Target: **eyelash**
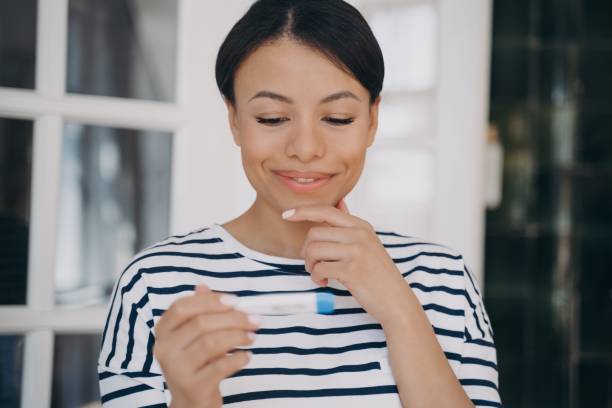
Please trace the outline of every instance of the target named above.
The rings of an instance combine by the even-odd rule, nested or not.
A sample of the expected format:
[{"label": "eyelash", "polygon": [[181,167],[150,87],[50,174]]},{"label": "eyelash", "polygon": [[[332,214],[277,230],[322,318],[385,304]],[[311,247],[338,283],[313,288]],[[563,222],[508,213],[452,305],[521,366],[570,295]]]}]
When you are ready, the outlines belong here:
[{"label": "eyelash", "polygon": [[[258,122],[267,126],[279,126],[283,122],[290,120],[287,118],[280,118],[282,117],[274,118],[265,118],[257,117],[256,119]],[[338,119],[340,118],[331,118],[326,118],[329,123],[335,126],[343,126],[348,125],[354,122],[354,118]]]}]

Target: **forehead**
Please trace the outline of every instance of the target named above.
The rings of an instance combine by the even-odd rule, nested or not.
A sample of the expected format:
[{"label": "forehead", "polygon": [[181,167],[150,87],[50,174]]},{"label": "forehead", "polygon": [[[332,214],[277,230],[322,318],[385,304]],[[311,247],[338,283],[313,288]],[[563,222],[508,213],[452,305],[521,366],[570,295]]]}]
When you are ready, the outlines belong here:
[{"label": "forehead", "polygon": [[296,99],[304,99],[312,98],[318,100],[322,97],[339,90],[349,90],[356,94],[363,100],[367,100],[369,93],[353,76],[336,65],[322,53],[308,46],[289,39],[281,39],[269,44],[261,46],[244,61],[236,73],[234,81],[235,93],[237,101],[247,99],[263,89],[281,93]]}]

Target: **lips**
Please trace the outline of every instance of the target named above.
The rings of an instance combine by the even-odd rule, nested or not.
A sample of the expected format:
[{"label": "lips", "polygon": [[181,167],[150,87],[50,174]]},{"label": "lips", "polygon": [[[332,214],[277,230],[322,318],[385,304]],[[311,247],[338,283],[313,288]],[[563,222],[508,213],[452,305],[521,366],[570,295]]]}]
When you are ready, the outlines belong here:
[{"label": "lips", "polygon": [[[308,193],[316,191],[328,183],[333,176],[333,174],[313,172],[301,173],[303,172],[274,172],[280,181],[288,188],[297,193]],[[315,179],[311,182],[301,183],[293,179]]]},{"label": "lips", "polygon": [[277,171],[276,173],[283,176],[291,178],[297,178],[316,179],[320,179],[329,178],[334,175],[330,173],[312,172],[307,172],[287,171]]}]

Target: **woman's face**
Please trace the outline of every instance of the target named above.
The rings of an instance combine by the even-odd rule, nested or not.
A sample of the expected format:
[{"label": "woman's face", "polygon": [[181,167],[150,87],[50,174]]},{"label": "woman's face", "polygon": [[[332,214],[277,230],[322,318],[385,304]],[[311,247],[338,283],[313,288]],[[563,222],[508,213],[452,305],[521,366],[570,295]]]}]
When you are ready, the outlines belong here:
[{"label": "woman's face", "polygon": [[[242,162],[247,177],[257,193],[257,198],[279,211],[307,204],[321,204],[334,205],[352,190],[359,178],[363,168],[366,151],[373,141],[377,126],[379,98],[372,106],[369,102],[369,92],[354,78],[317,51],[289,39],[280,39],[271,44],[260,47],[244,61],[236,73],[234,82],[235,108],[228,103],[229,120],[235,143],[241,147]],[[317,178],[313,184],[299,184],[293,177]]]}]

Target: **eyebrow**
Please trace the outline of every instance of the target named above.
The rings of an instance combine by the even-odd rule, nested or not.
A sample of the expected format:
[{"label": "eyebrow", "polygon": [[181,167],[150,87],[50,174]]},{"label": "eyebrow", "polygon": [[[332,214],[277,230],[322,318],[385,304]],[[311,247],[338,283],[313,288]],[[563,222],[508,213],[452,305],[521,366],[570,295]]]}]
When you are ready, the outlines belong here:
[{"label": "eyebrow", "polygon": [[[294,101],[290,98],[270,91],[265,91],[260,91],[249,100],[249,102],[257,98],[268,98],[293,105]],[[353,93],[349,91],[341,91],[330,95],[324,98],[320,102],[320,104],[328,103],[337,100],[345,98],[349,98],[354,99],[360,102],[362,101]]]}]

